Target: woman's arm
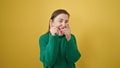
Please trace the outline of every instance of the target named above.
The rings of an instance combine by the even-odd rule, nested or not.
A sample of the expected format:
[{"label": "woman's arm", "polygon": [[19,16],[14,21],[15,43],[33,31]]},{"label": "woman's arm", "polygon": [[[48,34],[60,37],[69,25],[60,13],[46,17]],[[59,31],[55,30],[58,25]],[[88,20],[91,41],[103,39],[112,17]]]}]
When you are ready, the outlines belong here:
[{"label": "woman's arm", "polygon": [[67,40],[66,54],[66,58],[68,62],[72,62],[75,63],[81,56],[80,52],[78,50],[76,42],[75,36],[71,34],[71,38],[68,42]]},{"label": "woman's arm", "polygon": [[[45,66],[51,66],[55,63],[57,56],[58,52],[58,48],[57,41],[58,36],[54,36],[50,34],[49,34],[48,38],[49,36],[49,40],[46,40],[46,37],[42,37],[44,36],[40,37],[39,41],[40,47],[40,59],[43,63]],[[48,43],[47,44],[47,42],[48,42]]]}]

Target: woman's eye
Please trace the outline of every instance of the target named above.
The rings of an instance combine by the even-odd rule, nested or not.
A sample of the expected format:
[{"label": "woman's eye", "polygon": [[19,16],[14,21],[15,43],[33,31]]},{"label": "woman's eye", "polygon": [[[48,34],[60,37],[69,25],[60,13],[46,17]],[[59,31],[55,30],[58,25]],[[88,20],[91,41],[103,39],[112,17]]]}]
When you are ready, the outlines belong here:
[{"label": "woman's eye", "polygon": [[62,20],[58,21],[62,23]]},{"label": "woman's eye", "polygon": [[65,21],[65,23],[68,23],[68,21]]}]

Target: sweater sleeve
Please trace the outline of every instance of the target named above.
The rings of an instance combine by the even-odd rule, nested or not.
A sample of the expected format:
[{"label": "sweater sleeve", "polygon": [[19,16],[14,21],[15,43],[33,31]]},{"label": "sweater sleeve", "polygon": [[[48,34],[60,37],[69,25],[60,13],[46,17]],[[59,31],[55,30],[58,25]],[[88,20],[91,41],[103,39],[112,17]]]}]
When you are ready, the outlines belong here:
[{"label": "sweater sleeve", "polygon": [[[44,66],[51,66],[55,63],[57,56],[58,52],[58,48],[57,41],[58,36],[54,36],[50,34],[49,34],[48,38],[49,36],[49,40],[46,40],[46,37],[40,37],[39,41],[40,47],[40,60],[43,62]],[[47,44],[47,42],[48,42],[48,43]]]},{"label": "sweater sleeve", "polygon": [[76,40],[75,36],[71,34],[71,38],[68,42],[67,40],[66,53],[66,58],[68,62],[72,62],[75,63],[81,56],[80,52],[79,52],[77,47]]}]

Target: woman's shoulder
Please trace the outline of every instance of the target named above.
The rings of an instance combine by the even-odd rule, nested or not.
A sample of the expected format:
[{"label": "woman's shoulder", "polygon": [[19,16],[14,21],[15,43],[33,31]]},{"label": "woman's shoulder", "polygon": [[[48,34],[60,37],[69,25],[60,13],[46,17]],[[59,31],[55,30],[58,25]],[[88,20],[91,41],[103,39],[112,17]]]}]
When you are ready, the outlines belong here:
[{"label": "woman's shoulder", "polygon": [[49,33],[45,33],[41,35],[39,39],[45,39],[49,38]]},{"label": "woman's shoulder", "polygon": [[71,37],[76,40],[76,38],[75,34],[71,34]]},{"label": "woman's shoulder", "polygon": [[71,36],[74,37],[75,37],[75,35],[71,33]]}]

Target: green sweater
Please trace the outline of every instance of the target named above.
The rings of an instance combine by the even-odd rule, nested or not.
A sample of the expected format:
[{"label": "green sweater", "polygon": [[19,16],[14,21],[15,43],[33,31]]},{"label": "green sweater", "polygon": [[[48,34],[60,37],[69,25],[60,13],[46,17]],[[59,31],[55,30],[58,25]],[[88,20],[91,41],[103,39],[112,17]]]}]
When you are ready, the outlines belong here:
[{"label": "green sweater", "polygon": [[78,50],[75,37],[72,33],[71,36],[71,38],[68,42],[65,36],[60,36],[56,35],[54,36],[49,33],[45,33],[47,34],[43,34],[42,37],[41,35],[39,40],[40,50],[40,59],[42,62],[44,66],[44,68],[75,68],[75,62],[79,59],[81,55],[79,51]]}]

